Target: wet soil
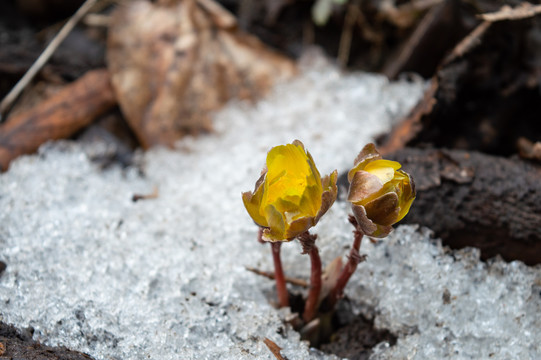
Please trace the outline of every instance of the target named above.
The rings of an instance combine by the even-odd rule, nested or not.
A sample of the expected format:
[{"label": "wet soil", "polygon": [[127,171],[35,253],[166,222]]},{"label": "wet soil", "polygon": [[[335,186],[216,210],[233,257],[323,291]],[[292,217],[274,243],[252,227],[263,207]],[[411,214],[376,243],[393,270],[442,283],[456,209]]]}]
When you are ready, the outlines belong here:
[{"label": "wet soil", "polygon": [[21,330],[0,321],[0,359],[23,360],[90,360],[93,358],[86,354],[73,351],[63,347],[52,347],[46,346],[38,342],[32,340],[33,329],[29,328]]},{"label": "wet soil", "polygon": [[[309,334],[303,333],[302,326],[296,325],[294,320],[290,324],[301,333],[301,338],[309,341],[311,346],[321,350],[326,353],[353,360],[365,360],[369,358],[372,353],[372,349],[377,345],[381,343],[387,343],[391,346],[396,344],[397,336],[385,329],[379,329],[375,328],[373,318],[366,317],[362,314],[355,314],[354,308],[361,308],[360,304],[356,303],[351,299],[345,297],[337,303],[335,310],[331,313],[320,313],[319,318],[320,324],[326,324],[315,330]],[[293,313],[299,314],[296,320],[300,321],[304,308],[304,300],[302,294],[293,292],[295,293],[290,293],[289,301]],[[276,298],[275,293],[266,294],[272,304]]]}]

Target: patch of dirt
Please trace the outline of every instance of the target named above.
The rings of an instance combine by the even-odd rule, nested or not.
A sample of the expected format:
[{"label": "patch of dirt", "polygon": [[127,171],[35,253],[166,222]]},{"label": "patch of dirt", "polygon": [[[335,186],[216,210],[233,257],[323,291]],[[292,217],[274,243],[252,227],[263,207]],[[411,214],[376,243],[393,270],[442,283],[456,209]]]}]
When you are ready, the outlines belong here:
[{"label": "patch of dirt", "polygon": [[[353,360],[365,360],[369,358],[372,353],[372,349],[381,342],[387,342],[392,346],[396,344],[397,336],[385,329],[376,329],[374,326],[374,320],[361,315],[355,315],[352,308],[352,301],[346,297],[338,301],[334,313],[330,314],[321,314],[320,317],[321,324],[326,323],[330,325],[328,329],[322,329],[316,332],[316,336],[303,334],[303,329],[299,330],[303,339],[310,341],[310,345],[326,353]],[[304,301],[303,296],[297,293],[290,293],[289,299],[292,313],[302,314],[304,309]],[[269,293],[268,296],[271,303],[276,299],[276,293]],[[295,327],[295,321],[290,324]],[[330,321],[326,320],[330,317]]]},{"label": "patch of dirt", "polygon": [[16,360],[79,360],[88,360],[94,359],[86,354],[78,352],[72,351],[64,347],[51,347],[43,345],[38,342],[32,340],[33,329],[30,328],[20,331],[11,325],[6,324],[0,321],[0,358]]},{"label": "patch of dirt", "polygon": [[373,320],[368,319],[361,315],[359,315],[352,320],[352,322],[337,329],[331,338],[329,343],[322,344],[320,348],[324,352],[352,360],[365,360],[369,358],[372,352],[373,347],[382,342],[388,342],[391,346],[396,344],[397,337],[387,330],[379,330],[374,328]]}]

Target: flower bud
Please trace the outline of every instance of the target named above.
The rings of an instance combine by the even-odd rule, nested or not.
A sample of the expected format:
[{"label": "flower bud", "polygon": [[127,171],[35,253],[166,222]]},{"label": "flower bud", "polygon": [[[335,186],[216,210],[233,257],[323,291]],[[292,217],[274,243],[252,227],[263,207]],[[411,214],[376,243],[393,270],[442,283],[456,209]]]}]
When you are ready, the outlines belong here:
[{"label": "flower bud", "polygon": [[274,147],[268,152],[266,164],[261,176],[256,183],[254,192],[246,192],[242,194],[244,204],[249,214],[256,223],[263,228],[262,240],[271,241],[289,241],[313,227],[334,202],[337,194],[337,170],[322,179],[309,152],[306,152],[303,145],[300,141],[296,140],[291,144],[283,145]]},{"label": "flower bud", "polygon": [[348,179],[350,183],[348,201],[352,203],[352,210],[359,226],[365,235],[376,237],[386,237],[392,229],[391,225],[401,220],[408,212],[415,197],[415,185],[410,175],[400,169],[401,164],[395,161],[384,160],[375,148],[374,144],[370,143],[366,145],[356,158],[354,166],[348,173]]}]

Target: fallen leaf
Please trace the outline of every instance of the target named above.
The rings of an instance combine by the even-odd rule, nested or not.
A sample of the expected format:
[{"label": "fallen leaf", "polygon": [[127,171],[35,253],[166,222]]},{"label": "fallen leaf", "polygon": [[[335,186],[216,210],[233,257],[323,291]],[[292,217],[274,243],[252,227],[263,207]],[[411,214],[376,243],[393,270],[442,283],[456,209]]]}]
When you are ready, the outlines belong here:
[{"label": "fallen leaf", "polygon": [[116,103],[110,80],[109,72],[105,69],[98,69],[87,72],[84,76],[70,84],[28,110],[21,111],[8,118],[6,122],[0,126],[0,170],[6,170],[10,162],[19,155],[32,153],[44,142],[68,137],[89,124],[100,115],[113,107]]},{"label": "fallen leaf", "polygon": [[541,142],[539,141],[534,143],[531,141],[521,136],[517,141],[517,146],[519,150],[519,154],[522,158],[527,159],[541,161]]},{"label": "fallen leaf", "polygon": [[217,110],[231,98],[254,100],[267,92],[275,81],[291,77],[296,71],[294,62],[268,49],[257,39],[238,30],[236,19],[219,5],[211,0],[174,0],[155,3],[144,1],[134,1],[119,7],[112,16],[108,42],[108,63],[112,76],[112,81],[121,109],[144,148],[159,144],[172,146],[176,140],[187,134],[194,134],[211,129],[210,112]]}]

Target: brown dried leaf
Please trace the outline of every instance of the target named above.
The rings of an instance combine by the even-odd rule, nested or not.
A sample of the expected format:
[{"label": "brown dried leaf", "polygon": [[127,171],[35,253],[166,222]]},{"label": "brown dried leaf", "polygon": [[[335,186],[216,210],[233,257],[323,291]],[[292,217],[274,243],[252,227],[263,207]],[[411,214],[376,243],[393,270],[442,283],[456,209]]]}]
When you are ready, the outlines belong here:
[{"label": "brown dried leaf", "polygon": [[293,76],[296,67],[292,61],[269,50],[257,39],[238,30],[234,17],[212,0],[173,0],[156,4],[145,1],[131,2],[119,8],[112,16],[108,42],[108,64],[112,74],[112,81],[122,110],[144,148],[160,144],[170,146],[183,135],[196,133],[211,129],[209,113],[218,109],[229,99],[236,98],[253,100],[265,93],[275,81]]},{"label": "brown dried leaf", "polygon": [[519,155],[523,158],[533,160],[541,161],[541,142],[538,141],[535,143],[523,137],[522,137],[517,140],[517,146],[519,150]]},{"label": "brown dried leaf", "polygon": [[116,101],[110,81],[110,77],[107,69],[97,69],[86,73],[85,75],[28,110],[22,111],[10,117],[5,123],[0,126],[0,170],[6,170],[10,162],[18,156],[34,152],[44,142],[68,137],[89,124],[96,118],[114,106]]}]

